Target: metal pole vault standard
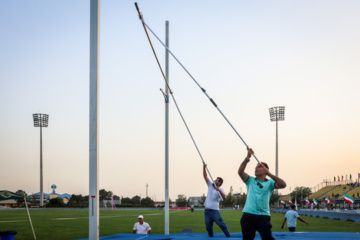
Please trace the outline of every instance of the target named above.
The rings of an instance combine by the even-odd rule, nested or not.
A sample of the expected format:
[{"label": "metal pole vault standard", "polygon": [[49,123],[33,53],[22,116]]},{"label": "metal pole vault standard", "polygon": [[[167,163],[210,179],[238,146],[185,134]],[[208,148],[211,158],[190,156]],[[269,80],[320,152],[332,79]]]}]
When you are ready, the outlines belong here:
[{"label": "metal pole vault standard", "polygon": [[[170,50],[159,38],[150,28],[144,21],[144,20],[140,11],[137,5],[137,3],[135,3],[136,8],[139,14],[139,17],[142,23],[149,40],[149,41],[155,55],[154,47],[153,49],[153,47],[146,29],[149,29],[150,31],[175,59],[179,64],[186,72],[190,77],[198,86],[209,99],[211,102],[216,108],[228,123],[238,136],[244,144],[246,147],[250,147],[247,144],[231,123],[222,112],[218,107],[214,100],[207,94],[205,89],[202,87],[200,85],[190,73],[182,64]],[[265,166],[258,160],[258,159],[254,153],[253,155],[254,157],[259,164],[263,167]],[[158,62],[160,69],[161,69],[159,62]],[[172,94],[171,90],[170,89],[170,94]],[[165,80],[166,82],[166,79],[164,75]]]},{"label": "metal pole vault standard", "polygon": [[[169,235],[169,98],[166,98],[165,103],[165,235]],[[169,53],[167,50],[165,53],[165,71],[166,79],[169,80]],[[166,45],[169,46],[169,21],[166,21],[165,25],[166,35]],[[166,84],[165,85],[165,91],[167,95],[169,91],[169,90]]]},{"label": "metal pole vault standard", "polygon": [[99,86],[99,38],[100,26],[99,22],[100,14],[100,0],[90,0],[90,98],[89,133],[89,240],[99,240],[99,200],[98,196],[99,192]]}]

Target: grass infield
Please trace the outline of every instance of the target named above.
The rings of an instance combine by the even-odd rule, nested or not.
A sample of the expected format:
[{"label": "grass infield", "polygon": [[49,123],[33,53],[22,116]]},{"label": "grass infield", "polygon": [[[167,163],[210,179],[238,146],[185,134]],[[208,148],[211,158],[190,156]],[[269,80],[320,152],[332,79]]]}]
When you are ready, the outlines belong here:
[{"label": "grass infield", "polygon": [[[79,239],[88,237],[88,225],[89,223],[87,210],[61,210],[32,210],[30,213],[37,239],[59,239],[63,240],[68,239]],[[131,233],[135,222],[137,222],[137,215],[144,215],[144,221],[149,223],[152,229],[152,234],[164,234],[164,210],[100,210],[100,237],[118,234]],[[360,232],[360,223],[340,220],[327,219],[305,216],[300,216],[310,224],[308,226],[298,220],[297,227],[297,231],[302,232]],[[183,228],[192,228],[194,233],[206,233],[203,210],[195,210],[193,213],[188,210],[170,210],[170,233],[181,233]],[[0,231],[17,230],[15,238],[19,240],[24,239],[28,240],[33,238],[32,232],[26,211],[0,211]],[[230,210],[222,210],[221,213],[224,220],[228,227],[230,232],[241,232],[240,219],[242,215],[242,211]],[[288,231],[288,228],[280,229],[285,215],[281,213],[271,213],[272,232],[277,232]],[[214,223],[214,232],[221,232],[220,228]]]}]

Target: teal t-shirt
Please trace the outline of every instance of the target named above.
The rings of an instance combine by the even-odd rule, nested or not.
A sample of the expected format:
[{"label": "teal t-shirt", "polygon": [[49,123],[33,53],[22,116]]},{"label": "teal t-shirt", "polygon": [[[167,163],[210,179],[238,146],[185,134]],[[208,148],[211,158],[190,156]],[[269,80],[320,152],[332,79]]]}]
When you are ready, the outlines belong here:
[{"label": "teal t-shirt", "polygon": [[247,197],[245,205],[243,212],[244,212],[257,215],[266,215],[270,216],[270,208],[269,204],[270,198],[274,189],[275,189],[275,181],[271,179],[267,179],[263,181],[259,181],[250,175],[248,179],[245,183],[247,187]]}]

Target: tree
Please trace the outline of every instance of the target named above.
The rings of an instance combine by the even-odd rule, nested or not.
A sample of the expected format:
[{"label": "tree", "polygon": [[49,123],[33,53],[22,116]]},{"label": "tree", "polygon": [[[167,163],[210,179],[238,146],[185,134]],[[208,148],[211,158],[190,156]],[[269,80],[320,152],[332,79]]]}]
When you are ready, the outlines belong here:
[{"label": "tree", "polygon": [[205,206],[204,205],[206,198],[205,194],[203,193],[202,197],[201,195],[201,200],[197,201],[199,202],[201,206]]},{"label": "tree", "polygon": [[141,205],[143,206],[150,207],[154,206],[154,202],[155,203],[151,198],[147,197],[145,199],[144,197],[141,201]]},{"label": "tree", "polygon": [[81,195],[72,194],[72,195],[68,203],[69,206],[73,206],[80,205],[84,200],[82,195],[80,194]]},{"label": "tree", "polygon": [[181,207],[186,207],[187,205],[187,199],[185,195],[181,194],[180,194],[176,200],[176,206]]},{"label": "tree", "polygon": [[137,205],[141,205],[141,197],[137,195],[135,196],[131,199],[132,204]]},{"label": "tree", "polygon": [[[25,202],[24,198],[19,198],[21,199],[17,199],[17,206],[19,207],[24,204],[24,200]],[[24,195],[26,198],[27,195],[25,191],[21,190],[17,190],[16,193],[20,193]]]},{"label": "tree", "polygon": [[48,207],[63,207],[64,205],[63,200],[61,198],[57,197],[57,198],[50,199],[48,203],[45,205]]},{"label": "tree", "polygon": [[302,197],[303,200],[304,199],[308,196],[311,195],[312,192],[310,188],[309,187],[305,187],[301,186],[302,187],[297,187],[290,193],[291,197],[291,199],[294,199],[294,202],[296,198],[297,202],[300,202]]},{"label": "tree", "polygon": [[111,200],[112,194],[113,194],[112,191],[106,191],[105,189],[101,189],[100,191],[99,189],[99,197],[100,201],[105,200]]},{"label": "tree", "polygon": [[233,195],[233,188],[231,185],[229,193],[227,194],[226,199],[225,199],[219,203],[226,207],[232,207],[235,201],[235,197]]},{"label": "tree", "polygon": [[67,205],[70,206],[82,206],[80,207],[88,206],[89,197],[88,195],[84,196],[80,195],[82,194],[76,195],[77,194],[72,194]]},{"label": "tree", "polygon": [[36,195],[32,195],[31,198],[30,203],[31,201],[32,206],[34,206],[39,205],[37,201],[36,200]]},{"label": "tree", "polygon": [[238,205],[243,207],[245,205],[246,201],[246,199],[247,195],[244,193],[236,197],[235,198],[235,205]]},{"label": "tree", "polygon": [[276,194],[275,191],[274,191],[271,196],[270,201],[270,205],[273,205],[279,201],[280,197],[280,195]]},{"label": "tree", "polygon": [[77,204],[83,201],[83,196],[81,194],[77,195],[76,194],[72,194],[71,198],[70,198],[69,202],[73,202]]},{"label": "tree", "polygon": [[121,200],[121,204],[132,204],[132,200],[128,197],[123,198]]},{"label": "tree", "polygon": [[89,206],[89,195],[85,195],[84,197],[83,195],[83,202],[81,203],[82,207],[87,206]]}]

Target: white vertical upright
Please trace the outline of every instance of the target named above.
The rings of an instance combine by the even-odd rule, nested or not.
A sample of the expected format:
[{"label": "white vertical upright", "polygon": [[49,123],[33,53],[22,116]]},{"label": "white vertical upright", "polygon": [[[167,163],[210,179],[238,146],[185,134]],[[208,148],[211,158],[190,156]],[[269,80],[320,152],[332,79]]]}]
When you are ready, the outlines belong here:
[{"label": "white vertical upright", "polygon": [[90,105],[89,128],[89,240],[95,240],[99,239],[99,197],[98,199],[99,191],[99,32],[100,4],[100,0],[90,0]]},{"label": "white vertical upright", "polygon": [[[170,98],[168,97],[169,93],[169,90],[166,83],[165,86],[165,92],[167,96],[165,103],[165,235],[169,235],[169,102]],[[169,52],[166,48],[165,59],[165,73],[167,81],[169,81]],[[169,47],[169,21],[166,21],[166,46]]]}]

